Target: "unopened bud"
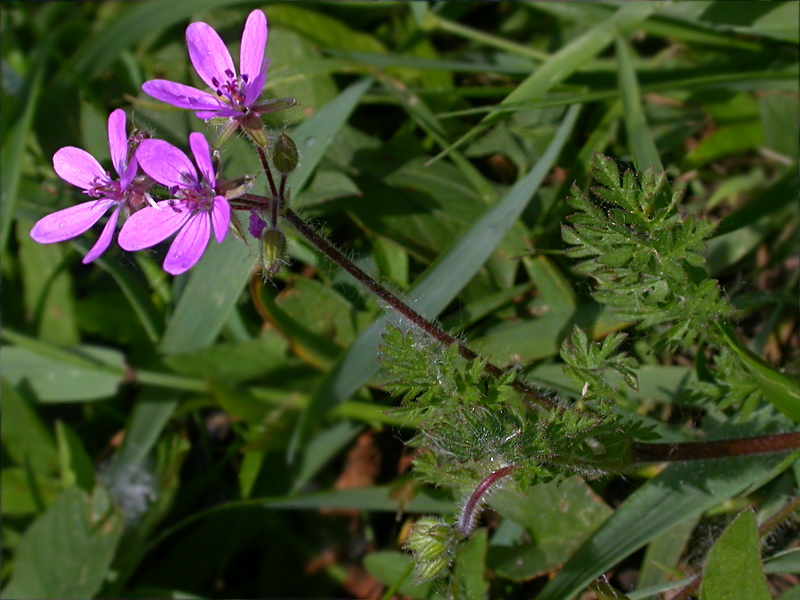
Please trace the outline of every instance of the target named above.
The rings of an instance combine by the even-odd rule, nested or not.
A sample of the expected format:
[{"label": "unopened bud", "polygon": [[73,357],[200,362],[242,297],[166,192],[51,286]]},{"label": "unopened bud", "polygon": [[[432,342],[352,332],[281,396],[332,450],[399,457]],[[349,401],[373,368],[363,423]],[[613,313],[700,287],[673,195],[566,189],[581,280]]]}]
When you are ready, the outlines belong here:
[{"label": "unopened bud", "polygon": [[267,132],[263,122],[258,114],[252,113],[248,113],[240,123],[247,134],[255,144],[264,148],[269,147],[269,142]]},{"label": "unopened bud", "polygon": [[271,278],[276,275],[285,263],[285,258],[287,243],[285,236],[279,229],[268,229],[263,232],[261,251],[262,272],[265,279]]},{"label": "unopened bud", "polygon": [[229,118],[213,118],[208,120],[208,124],[220,130],[212,145],[213,148],[218,149],[224,145],[239,128],[239,124],[235,119]]},{"label": "unopened bud", "polygon": [[451,561],[452,555],[450,551],[454,541],[453,528],[440,518],[424,517],[417,521],[404,545],[406,549],[413,552],[417,577],[421,580],[433,579],[444,574]]},{"label": "unopened bud", "polygon": [[291,173],[297,167],[298,161],[298,154],[296,145],[292,139],[286,133],[281,133],[274,145],[272,155],[273,163],[277,171],[283,174]]}]

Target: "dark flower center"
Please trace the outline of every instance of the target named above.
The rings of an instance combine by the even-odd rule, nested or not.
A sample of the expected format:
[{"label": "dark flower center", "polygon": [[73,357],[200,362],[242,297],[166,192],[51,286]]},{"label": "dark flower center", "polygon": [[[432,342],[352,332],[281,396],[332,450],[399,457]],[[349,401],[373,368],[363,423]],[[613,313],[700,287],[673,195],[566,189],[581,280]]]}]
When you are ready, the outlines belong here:
[{"label": "dark flower center", "polygon": [[83,192],[93,198],[108,198],[114,200],[121,201],[123,194],[121,187],[121,182],[112,180],[107,172],[105,175],[95,177],[92,182],[92,186]]},{"label": "dark flower center", "polygon": [[216,77],[212,78],[212,83],[215,89],[217,96],[228,101],[232,107],[244,110],[247,108],[245,104],[246,98],[244,88],[249,79],[248,75],[244,74],[238,77],[230,69],[226,69],[225,75],[229,78],[221,83]]}]

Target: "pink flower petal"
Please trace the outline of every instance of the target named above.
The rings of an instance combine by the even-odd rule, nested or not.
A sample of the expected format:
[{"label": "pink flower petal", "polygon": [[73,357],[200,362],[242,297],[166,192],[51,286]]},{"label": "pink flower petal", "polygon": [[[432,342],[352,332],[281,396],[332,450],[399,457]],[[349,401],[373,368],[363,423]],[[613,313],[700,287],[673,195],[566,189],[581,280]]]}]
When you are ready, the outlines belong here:
[{"label": "pink flower petal", "polygon": [[121,204],[118,204],[116,209],[112,213],[101,234],[96,243],[82,261],[84,265],[92,262],[102,254],[109,246],[113,237],[121,208]]},{"label": "pink flower petal", "polygon": [[174,209],[168,200],[159,202],[156,207],[146,206],[129,217],[123,226],[118,237],[118,243],[124,250],[135,251],[154,246],[167,238],[183,226],[192,216],[191,211],[181,203],[173,201]]},{"label": "pink flower petal", "polygon": [[124,172],[119,175],[121,175],[120,180],[121,190],[124,191],[130,186],[138,171],[138,164],[136,154],[134,154],[126,168]]},{"label": "pink flower petal", "polygon": [[240,75],[248,75],[248,80],[252,81],[266,70],[266,63],[264,56],[268,33],[267,20],[263,12],[259,10],[254,10],[249,14],[243,33],[240,52]]},{"label": "pink flower petal", "polygon": [[198,262],[207,246],[210,235],[210,220],[207,212],[197,212],[176,237],[171,246],[165,259],[163,267],[169,274],[178,275],[184,273]]},{"label": "pink flower petal", "polygon": [[[245,105],[251,108],[262,94],[266,78],[266,65],[264,69],[256,77],[251,79],[252,80],[245,85]],[[264,63],[268,65],[268,58]]]},{"label": "pink flower petal", "polygon": [[104,198],[83,203],[51,214],[38,221],[31,230],[30,235],[35,241],[43,244],[59,242],[75,237],[87,231],[103,216],[110,206],[117,203],[113,200]]},{"label": "pink flower petal", "polygon": [[149,95],[157,99],[177,107],[194,110],[215,110],[225,106],[216,96],[186,85],[161,79],[146,81],[142,86],[142,90]]},{"label": "pink flower petal", "polygon": [[97,177],[104,181],[108,181],[109,177],[98,161],[86,151],[75,147],[64,147],[57,151],[53,157],[53,166],[55,171],[61,178],[70,183],[85,190],[92,188]]},{"label": "pink flower petal", "polygon": [[[220,84],[232,77],[225,72],[228,71],[235,76],[235,69],[230,55],[224,43],[214,29],[205,23],[197,22],[188,26],[186,33],[187,45],[191,61],[198,73],[205,83],[213,89],[218,88]],[[213,78],[217,80],[216,86],[213,81]]]},{"label": "pink flower petal", "polygon": [[208,184],[212,189],[216,184],[216,178],[210,153],[210,149],[206,139],[203,134],[195,132],[189,135],[189,144],[196,163]]},{"label": "pink flower petal", "polygon": [[147,174],[158,182],[168,187],[179,186],[184,187],[189,183],[197,180],[197,171],[188,157],[179,149],[165,141],[154,139],[148,139],[141,142],[136,153],[137,162]]},{"label": "pink flower petal", "polygon": [[215,196],[211,213],[211,218],[215,235],[217,242],[222,243],[226,235],[230,221],[230,206],[226,199],[222,196]]},{"label": "pink flower petal", "polygon": [[213,118],[220,118],[241,117],[242,113],[241,111],[227,107],[223,107],[216,110],[210,111],[199,111],[194,114],[198,117],[197,118],[205,120]]},{"label": "pink flower petal", "polygon": [[111,113],[108,120],[108,130],[109,148],[112,162],[117,173],[121,176],[125,170],[127,162],[128,149],[126,127],[126,116],[124,110],[118,109]]}]

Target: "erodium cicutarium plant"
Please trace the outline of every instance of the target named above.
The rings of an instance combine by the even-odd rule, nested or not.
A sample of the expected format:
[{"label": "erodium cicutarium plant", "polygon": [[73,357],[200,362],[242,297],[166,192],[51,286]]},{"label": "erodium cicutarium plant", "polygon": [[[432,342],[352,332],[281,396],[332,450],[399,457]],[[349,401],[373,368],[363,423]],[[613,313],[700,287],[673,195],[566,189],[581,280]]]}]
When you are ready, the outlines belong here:
[{"label": "erodium cicutarium plant", "polygon": [[[420,480],[451,489],[462,503],[457,517],[421,519],[402,545],[414,555],[417,579],[445,578],[457,555],[478,526],[481,510],[491,495],[504,488],[521,490],[574,475],[589,477],[628,472],[634,464],[658,460],[686,460],[798,449],[800,433],[763,436],[757,444],[654,444],[653,428],[631,417],[619,400],[638,385],[639,359],[626,353],[625,333],[607,333],[599,344],[577,326],[560,349],[566,376],[582,391],[579,400],[558,398],[531,385],[519,371],[498,367],[424,316],[364,272],[303,221],[289,206],[288,176],[298,167],[298,149],[288,133],[269,133],[261,117],[273,111],[294,106],[294,98],[262,99],[269,64],[266,54],[267,17],[257,9],[248,16],[242,36],[238,70],[222,38],[206,23],[192,23],[185,32],[190,60],[207,90],[157,78],[141,86],[147,95],[193,113],[221,131],[211,145],[202,132],[188,135],[191,157],[172,144],[135,130],[128,136],[125,112],[117,108],[108,118],[108,139],[114,176],[87,152],[73,146],[60,149],[52,159],[58,176],[81,189],[90,200],[40,219],[29,235],[39,243],[61,242],[85,233],[108,214],[108,220],[83,262],[89,264],[109,248],[118,224],[124,219],[117,241],[128,252],[150,249],[172,238],[163,263],[165,272],[178,276],[195,267],[212,241],[222,243],[230,232],[247,243],[257,240],[262,276],[272,278],[286,265],[287,239],[282,230],[287,224],[401,316],[399,326],[386,328],[378,354],[384,370],[383,391],[403,400],[396,414],[414,423],[415,473]],[[568,257],[582,259],[579,268],[598,283],[594,298],[622,320],[646,328],[662,327],[662,345],[691,355],[698,340],[709,353],[720,380],[731,379],[719,365],[731,372],[753,368],[728,325],[735,311],[716,282],[705,275],[704,245],[715,225],[702,217],[683,217],[678,211],[679,193],[662,206],[657,202],[668,185],[664,174],[619,172],[614,161],[597,155],[594,162],[595,198],[575,188],[568,204],[577,211],[563,230]],[[225,143],[238,130],[251,140],[266,177],[267,195],[249,194],[255,178],[250,175],[224,180],[220,171]],[[792,386],[771,370],[754,372],[772,381],[781,394]],[[763,396],[785,415],[797,409],[793,400]],[[241,227],[236,212],[249,216],[249,228]]]}]

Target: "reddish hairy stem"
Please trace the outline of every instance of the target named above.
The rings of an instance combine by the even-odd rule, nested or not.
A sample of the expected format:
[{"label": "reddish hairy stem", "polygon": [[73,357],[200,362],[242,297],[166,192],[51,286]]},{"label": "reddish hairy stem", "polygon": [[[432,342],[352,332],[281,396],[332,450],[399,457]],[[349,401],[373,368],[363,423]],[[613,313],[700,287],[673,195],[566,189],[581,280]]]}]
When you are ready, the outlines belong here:
[{"label": "reddish hairy stem", "polygon": [[[446,345],[456,345],[460,355],[467,360],[481,359],[478,354],[415,311],[349,260],[310,227],[295,213],[287,208],[284,217],[295,229],[305,237],[321,252],[372,292],[379,298],[430,336]],[[557,405],[517,377],[510,385],[514,389],[530,399],[540,406],[550,409],[555,409]],[[507,372],[488,361],[484,367],[484,371],[496,378],[503,377]]]},{"label": "reddish hairy stem", "polygon": [[[800,432],[787,433],[739,439],[681,443],[651,443],[633,442],[633,462],[672,462],[720,458],[800,450]],[[287,208],[283,217],[322,253],[396,311],[433,338],[446,345],[456,344],[460,356],[468,360],[477,360],[481,358],[477,353],[415,311],[358,267],[309,226],[294,212]],[[543,395],[519,378],[515,378],[510,384],[512,388],[541,407],[556,410],[557,404]],[[267,201],[274,206],[279,202],[259,195],[245,194],[239,200],[244,204],[253,203],[262,208]],[[487,362],[483,371],[496,378],[504,377],[508,371]],[[266,158],[259,147],[262,162],[266,163]],[[274,186],[271,176],[269,181]]]},{"label": "reddish hairy stem", "polygon": [[467,536],[471,533],[474,526],[476,517],[486,493],[501,479],[511,474],[518,467],[514,465],[508,465],[497,470],[491,473],[479,483],[472,493],[464,506],[457,524],[457,528],[462,535]]},{"label": "reddish hairy stem", "polygon": [[257,152],[261,162],[264,171],[267,177],[270,189],[271,192],[274,198],[278,198],[278,190],[275,184],[271,170],[269,166],[269,163],[264,150],[261,146],[256,145]]},{"label": "reddish hairy stem", "polygon": [[635,462],[684,461],[721,458],[800,450],[800,432],[790,432],[786,433],[746,438],[670,444],[660,443],[649,443],[633,442]]}]

